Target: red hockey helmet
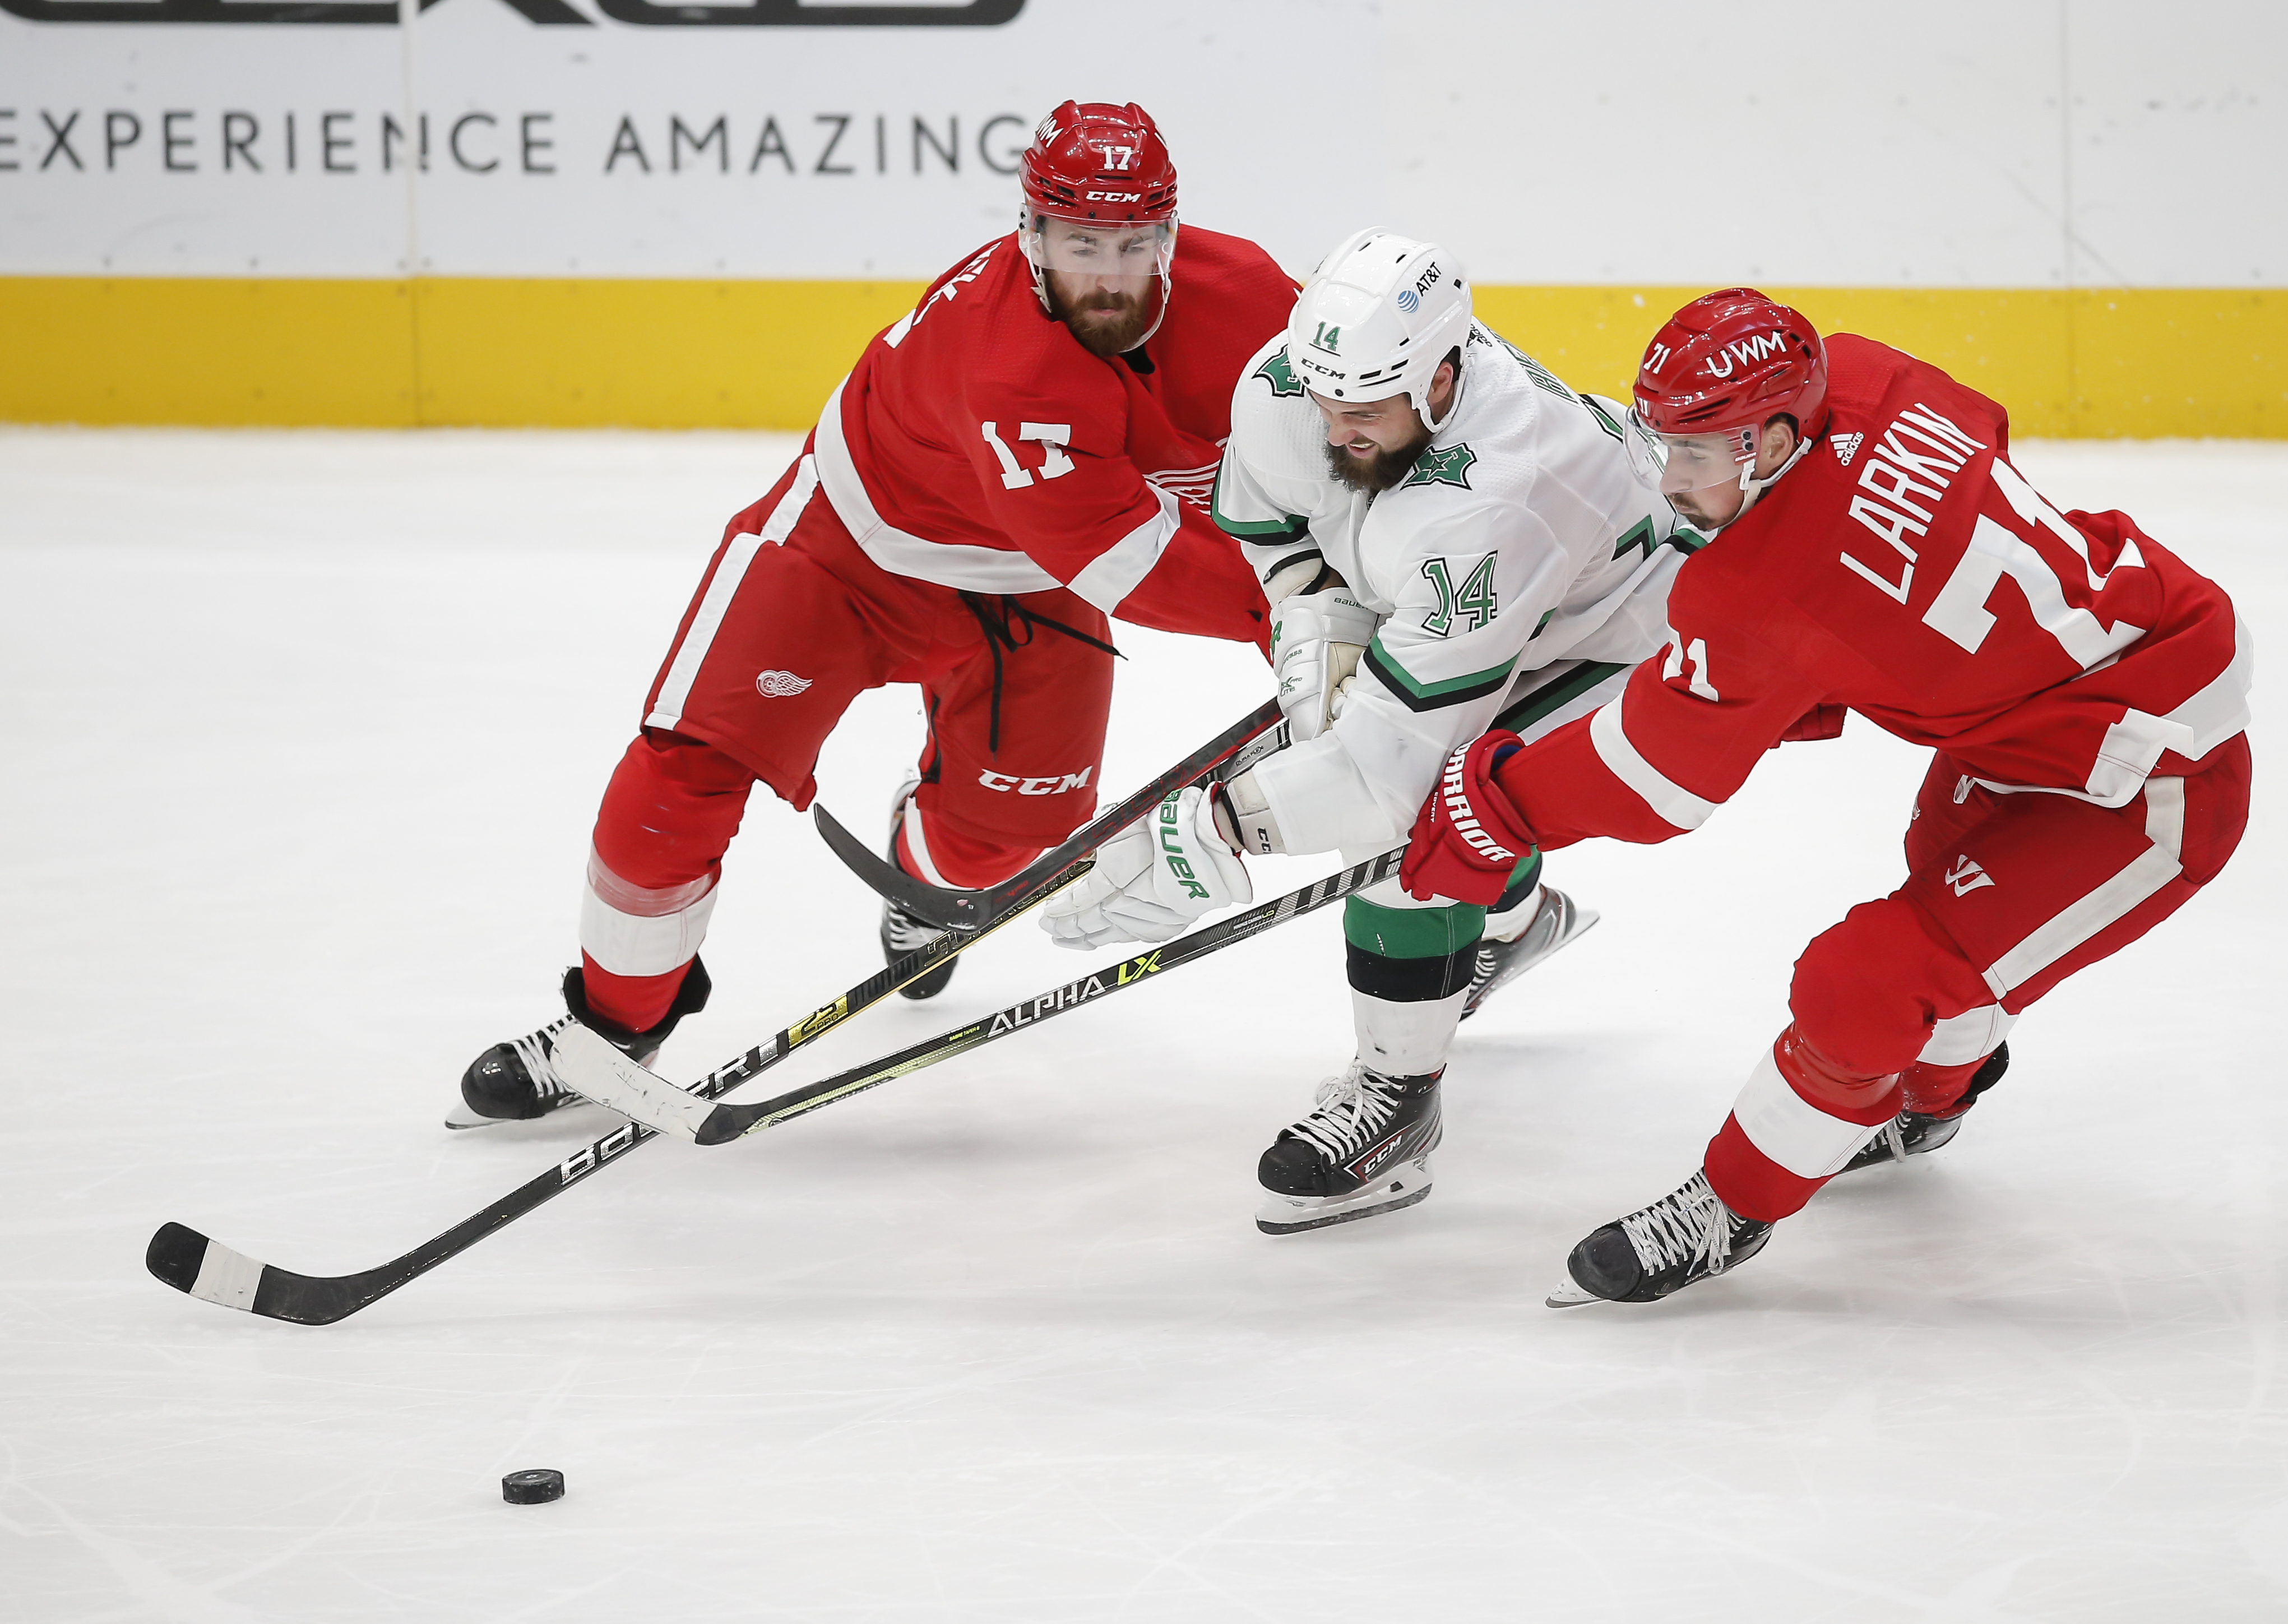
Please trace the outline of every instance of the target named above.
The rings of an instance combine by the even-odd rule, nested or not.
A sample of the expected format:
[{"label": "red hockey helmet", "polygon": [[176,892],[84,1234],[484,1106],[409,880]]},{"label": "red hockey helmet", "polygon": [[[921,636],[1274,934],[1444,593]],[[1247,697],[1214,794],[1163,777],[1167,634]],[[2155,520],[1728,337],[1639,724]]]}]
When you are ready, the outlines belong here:
[{"label": "red hockey helmet", "polygon": [[1803,315],[1752,289],[1734,288],[1704,296],[1688,304],[1665,322],[1649,344],[1633,388],[1637,414],[1645,426],[1660,435],[1691,435],[1746,430],[1752,437],[1774,418],[1784,414],[1793,417],[1800,437],[1808,441],[1821,426],[1827,386],[1827,354],[1818,332]]},{"label": "red hockey helmet", "polygon": [[1076,219],[1154,223],[1174,220],[1177,204],[1177,172],[1152,117],[1136,104],[1079,103],[1068,100],[1042,121],[1020,163],[1027,212]]},{"label": "red hockey helmet", "polygon": [[1153,306],[1139,344],[1152,337],[1164,317],[1172,291],[1172,265],[1177,231],[1177,178],[1172,161],[1153,120],[1140,106],[1066,101],[1042,121],[1020,163],[1023,197],[1018,238],[1045,311],[1060,314],[1046,273],[1059,272],[1084,288],[1113,289],[1109,298],[1142,298],[1134,289],[1148,280],[1156,284]]}]

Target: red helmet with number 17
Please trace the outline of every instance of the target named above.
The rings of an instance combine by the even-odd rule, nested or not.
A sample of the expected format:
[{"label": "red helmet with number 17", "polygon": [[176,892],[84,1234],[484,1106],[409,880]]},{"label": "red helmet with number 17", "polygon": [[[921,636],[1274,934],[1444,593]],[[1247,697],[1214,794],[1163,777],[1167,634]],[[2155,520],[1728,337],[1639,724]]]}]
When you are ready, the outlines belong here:
[{"label": "red helmet with number 17", "polygon": [[1705,295],[1683,306],[1661,328],[1648,348],[1634,386],[1634,401],[1639,418],[1656,434],[1680,435],[1747,432],[1751,439],[1776,416],[1792,416],[1800,437],[1808,441],[1823,426],[1828,373],[1825,348],[1815,327],[1802,315],[1753,290],[1736,288]]},{"label": "red helmet with number 17", "polygon": [[1078,103],[1068,100],[1043,120],[1020,163],[1027,212],[1077,219],[1155,223],[1174,219],[1177,203],[1177,172],[1152,117],[1136,104]]},{"label": "red helmet with number 17", "polygon": [[1045,311],[1061,314],[1046,280],[1048,272],[1062,273],[1069,299],[1076,286],[1096,299],[1141,299],[1140,285],[1148,277],[1157,283],[1156,302],[1139,343],[1157,330],[1172,292],[1172,265],[1177,230],[1177,175],[1166,146],[1150,115],[1136,104],[1079,103],[1068,100],[1042,121],[1021,162],[1022,194],[1019,239]]}]

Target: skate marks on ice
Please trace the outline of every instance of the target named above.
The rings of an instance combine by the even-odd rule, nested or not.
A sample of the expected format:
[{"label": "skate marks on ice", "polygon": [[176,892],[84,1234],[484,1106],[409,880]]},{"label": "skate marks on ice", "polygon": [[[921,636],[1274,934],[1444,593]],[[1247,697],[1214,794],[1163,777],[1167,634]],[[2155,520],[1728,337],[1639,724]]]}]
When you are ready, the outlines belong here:
[{"label": "skate marks on ice", "polygon": [[[1276,1241],[1253,1233],[1253,1158],[1350,1044],[1332,912],[1231,951],[1204,988],[1175,978],[731,1153],[658,1148],[354,1320],[315,1335],[186,1303],[140,1273],[144,1241],[171,1214],[298,1269],[360,1262],[453,1219],[610,1126],[600,1113],[450,1138],[433,1118],[470,1053],[547,1010],[571,935],[593,797],[719,526],[786,453],[737,437],[0,435],[0,661],[20,705],[5,712],[5,958],[22,1066],[124,1097],[91,1135],[83,1092],[16,1096],[0,1134],[0,1561],[13,1608],[45,1619],[977,1620],[1513,1620],[1521,1595],[1568,1619],[2256,1620],[2280,1612],[2287,1421],[2276,1368],[2287,1111],[2269,1080],[2282,837],[2265,796],[2233,879],[2085,990],[2070,984],[2027,1021],[2010,1078],[1942,1152],[1839,1182],[1738,1274],[1640,1313],[1550,1314],[1537,1297],[1587,1229],[1675,1186],[1783,1015],[1788,964],[1842,904],[1895,884],[1897,822],[1916,764],[1871,736],[1784,749],[1691,841],[1552,855],[1551,880],[1605,916],[1595,932],[1492,1000],[1457,1045],[1435,1194],[1409,1212]],[[709,953],[726,991],[668,1055],[684,1078],[753,1040],[831,966],[867,964],[876,906],[782,807],[751,807]],[[2026,446],[2020,463],[2062,503],[2124,506],[2228,582],[2261,640],[2288,629],[2284,448]],[[1136,782],[1227,719],[1260,657],[1127,631],[1107,782]],[[902,1011],[818,1046],[819,1076],[1069,975],[1072,959],[1017,928],[979,959],[961,1007]],[[907,695],[869,695],[818,769],[837,806],[884,800],[920,736]],[[573,1485],[553,1506],[504,1507],[500,1474],[544,1461]]]}]

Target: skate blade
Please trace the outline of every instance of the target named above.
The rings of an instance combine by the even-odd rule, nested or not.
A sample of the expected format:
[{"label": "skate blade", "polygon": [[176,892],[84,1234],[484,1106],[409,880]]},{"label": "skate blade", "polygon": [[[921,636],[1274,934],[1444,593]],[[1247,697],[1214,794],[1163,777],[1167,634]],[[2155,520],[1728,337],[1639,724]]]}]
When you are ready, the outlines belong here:
[{"label": "skate blade", "polygon": [[1605,1300],[1587,1291],[1569,1277],[1564,1282],[1548,1294],[1545,1300],[1545,1306],[1552,1309],[1561,1310],[1574,1308]]},{"label": "skate blade", "polygon": [[[1549,940],[1514,959],[1470,998],[1460,1018],[1466,1019],[1479,1011],[1494,995],[1585,935],[1601,919],[1600,912],[1581,906],[1551,888],[1548,894],[1561,899]],[[1545,915],[1553,910],[1544,909],[1520,935],[1529,935],[1541,927]]]},{"label": "skate blade", "polygon": [[1409,1207],[1426,1199],[1433,1189],[1426,1160],[1389,1183],[1338,1199],[1268,1195],[1256,1219],[1257,1229],[1267,1235],[1287,1235],[1328,1227]]},{"label": "skate blade", "polygon": [[465,1101],[454,1106],[443,1119],[443,1126],[451,1131],[465,1131],[514,1123],[544,1121],[566,1111],[576,1111],[583,1107],[608,1109],[584,1098],[573,1098],[535,1118],[494,1118],[473,1111]]}]

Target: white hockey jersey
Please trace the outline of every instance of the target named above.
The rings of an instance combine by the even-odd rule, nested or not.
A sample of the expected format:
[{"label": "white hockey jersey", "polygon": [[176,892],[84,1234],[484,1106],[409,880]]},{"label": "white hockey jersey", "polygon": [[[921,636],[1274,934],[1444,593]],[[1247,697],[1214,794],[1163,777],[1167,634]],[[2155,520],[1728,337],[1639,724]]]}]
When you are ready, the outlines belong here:
[{"label": "white hockey jersey", "polygon": [[1381,623],[1330,730],[1269,758],[1253,769],[1288,852],[1385,849],[1403,839],[1450,751],[1494,723],[1518,674],[1574,660],[1634,665],[1664,644],[1666,588],[1687,553],[1703,542],[1630,467],[1622,409],[1579,394],[1482,324],[1473,324],[1465,350],[1458,403],[1402,483],[1377,495],[1356,491],[1336,479],[1326,458],[1324,422],[1287,361],[1283,335],[1264,346],[1242,373],[1212,504],[1215,522],[1239,540],[1260,578],[1316,552]]}]

